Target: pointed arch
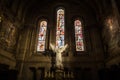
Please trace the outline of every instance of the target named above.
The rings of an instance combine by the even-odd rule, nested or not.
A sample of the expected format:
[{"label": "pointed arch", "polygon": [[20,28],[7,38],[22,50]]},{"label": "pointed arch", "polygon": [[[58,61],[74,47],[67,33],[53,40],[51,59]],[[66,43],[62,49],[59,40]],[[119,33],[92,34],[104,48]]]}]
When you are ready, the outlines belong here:
[{"label": "pointed arch", "polygon": [[84,39],[83,34],[83,29],[81,21],[78,19],[77,18],[74,22],[75,34],[75,39],[76,47],[76,51],[84,51],[85,50],[84,48],[84,44],[83,37]]},{"label": "pointed arch", "polygon": [[57,23],[56,28],[56,47],[59,48],[63,47],[64,45],[64,40],[65,26],[65,10],[63,8],[59,8],[57,11],[57,19],[56,23],[57,21],[56,25]]},{"label": "pointed arch", "polygon": [[39,52],[41,52],[45,51],[45,45],[46,41],[45,43],[46,38],[47,26],[47,21],[43,20],[41,22],[40,20],[39,27],[38,39],[37,50]]}]

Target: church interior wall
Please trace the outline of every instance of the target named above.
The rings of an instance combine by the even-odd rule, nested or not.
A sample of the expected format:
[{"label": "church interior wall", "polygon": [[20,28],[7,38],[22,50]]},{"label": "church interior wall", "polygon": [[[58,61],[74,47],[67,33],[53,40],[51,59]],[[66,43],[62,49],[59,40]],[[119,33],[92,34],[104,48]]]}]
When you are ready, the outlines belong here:
[{"label": "church interior wall", "polygon": [[[10,4],[2,0],[2,3],[0,3],[0,7],[2,6],[2,8],[0,8],[0,17],[1,17],[0,24],[0,70],[3,69],[2,65],[7,65],[10,67],[6,69],[9,70],[7,71],[12,70],[18,71],[18,76],[19,80],[39,80],[44,77],[48,78],[53,77],[53,75],[52,71],[55,71],[52,68],[54,61],[55,56],[51,56],[52,52],[51,50],[50,43],[55,44],[56,28],[56,18],[55,14],[56,10],[57,7],[61,6],[65,7],[65,43],[69,46],[62,57],[63,57],[63,63],[65,70],[65,75],[67,76],[73,72],[76,79],[81,79],[88,80],[99,80],[98,72],[99,70],[100,69],[108,67],[109,68],[113,65],[119,65],[120,63],[120,41],[119,36],[120,38],[119,32],[120,34],[119,17],[119,12],[118,3],[113,2],[117,0],[111,0],[110,5],[107,2],[109,1],[103,1],[103,6],[101,6],[101,3],[99,4],[101,9],[101,13],[97,13],[97,9],[95,12],[94,10],[95,8],[88,7],[91,5],[84,6],[82,3],[78,3],[82,5],[77,5],[66,3],[51,2],[52,5],[49,4],[47,8],[43,6],[42,9],[38,10],[34,9],[33,5],[30,5],[24,9],[25,5],[22,1],[14,1],[13,5],[9,8]],[[37,41],[37,32],[38,23],[41,18],[45,18],[48,22],[48,27],[46,41],[46,50],[45,52],[41,54],[36,51]],[[81,20],[83,24],[84,35],[85,47],[85,52],[81,52],[81,53],[75,51],[74,25],[74,21],[78,16]],[[113,29],[112,31],[110,27],[111,25],[116,27],[111,28]],[[17,4],[21,5],[17,9]],[[111,18],[111,22],[106,22]],[[87,77],[87,78],[83,77],[85,73]],[[42,7],[35,6],[36,8],[40,8]],[[70,6],[73,5],[75,6]]]}]

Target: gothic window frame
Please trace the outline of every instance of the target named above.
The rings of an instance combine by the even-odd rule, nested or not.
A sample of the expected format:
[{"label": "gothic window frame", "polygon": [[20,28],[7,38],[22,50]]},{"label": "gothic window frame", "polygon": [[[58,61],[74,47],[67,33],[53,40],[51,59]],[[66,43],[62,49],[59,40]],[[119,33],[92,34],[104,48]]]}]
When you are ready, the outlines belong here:
[{"label": "gothic window frame", "polygon": [[65,8],[60,6],[61,7],[57,7],[55,13],[56,13],[55,20],[55,25],[56,23],[55,28],[56,28],[55,33],[55,37],[56,35],[55,40],[55,47],[56,45],[56,40],[57,42],[56,36],[57,38],[56,34],[57,36],[57,21],[58,17],[57,19],[58,12],[57,14],[58,10],[62,9],[64,11],[64,46],[66,41],[65,39],[66,35],[65,37],[66,32],[65,31],[66,27],[65,26],[66,26],[66,22],[65,15],[66,14],[65,11],[66,11]]},{"label": "gothic window frame", "polygon": [[[73,19],[73,28],[74,32],[73,30],[74,34],[73,32],[74,36],[74,50],[75,54],[73,55],[86,55],[86,50],[87,52],[86,47],[85,34],[85,33],[84,26],[85,28],[84,24],[84,21],[81,17],[77,17]],[[75,21],[78,20],[81,22],[82,27],[82,31],[83,41],[84,47],[84,51],[77,51],[76,48],[76,44],[75,31]]]},{"label": "gothic window frame", "polygon": [[[66,19],[67,21],[66,16],[66,11],[67,13],[66,9],[67,11],[66,6],[62,5],[58,5],[60,6],[56,6],[54,10],[56,11],[54,11],[55,19],[54,17],[55,21],[55,41],[54,39],[55,43],[55,47],[56,45],[56,38],[57,26],[57,11],[60,9],[64,10],[64,47],[67,43],[67,41],[66,36],[67,38],[66,33],[67,35],[66,30],[67,26],[66,25]],[[65,57],[68,56],[68,52],[66,51],[64,51],[62,55],[63,56]],[[68,45],[69,47],[69,44]]]},{"label": "gothic window frame", "polygon": [[[46,19],[39,19],[37,23],[37,29],[36,27],[37,31],[37,33],[36,37],[37,35],[36,40],[36,50],[37,54],[41,54],[40,55],[45,53],[47,48],[47,37],[48,33],[47,35],[48,30],[48,20]],[[44,51],[39,51],[37,50],[38,46],[38,40],[40,31],[40,27],[42,26],[40,26],[42,21],[45,21],[47,23],[46,27],[46,31],[45,40],[44,39],[45,42],[44,47]]]}]

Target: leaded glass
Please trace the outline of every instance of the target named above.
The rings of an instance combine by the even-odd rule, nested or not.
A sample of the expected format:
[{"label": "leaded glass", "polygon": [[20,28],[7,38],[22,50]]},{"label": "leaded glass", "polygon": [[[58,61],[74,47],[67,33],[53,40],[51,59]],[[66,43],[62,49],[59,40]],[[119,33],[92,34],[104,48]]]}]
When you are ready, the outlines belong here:
[{"label": "leaded glass", "polygon": [[45,51],[45,44],[46,34],[47,26],[47,22],[45,21],[41,21],[39,26],[40,26],[39,30],[38,39],[37,51]]},{"label": "leaded glass", "polygon": [[63,47],[64,45],[64,25],[65,27],[64,18],[64,10],[63,9],[59,9],[57,12],[57,21],[56,34],[56,47],[59,48]]},{"label": "leaded glass", "polygon": [[80,20],[75,20],[74,24],[75,28],[75,37],[76,47],[76,51],[84,51],[84,45],[83,38],[83,34],[81,22]]}]

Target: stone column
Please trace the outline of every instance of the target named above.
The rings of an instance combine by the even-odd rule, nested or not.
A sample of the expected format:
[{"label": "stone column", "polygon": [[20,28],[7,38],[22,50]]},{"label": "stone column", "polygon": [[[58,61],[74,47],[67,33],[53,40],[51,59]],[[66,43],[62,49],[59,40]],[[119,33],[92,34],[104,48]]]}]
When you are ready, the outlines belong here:
[{"label": "stone column", "polygon": [[33,67],[31,67],[30,70],[32,71],[33,75],[33,80],[37,80],[36,77],[36,69]]},{"label": "stone column", "polygon": [[55,79],[58,80],[64,80],[64,71],[62,70],[58,70],[60,69],[56,70],[55,75]]}]

